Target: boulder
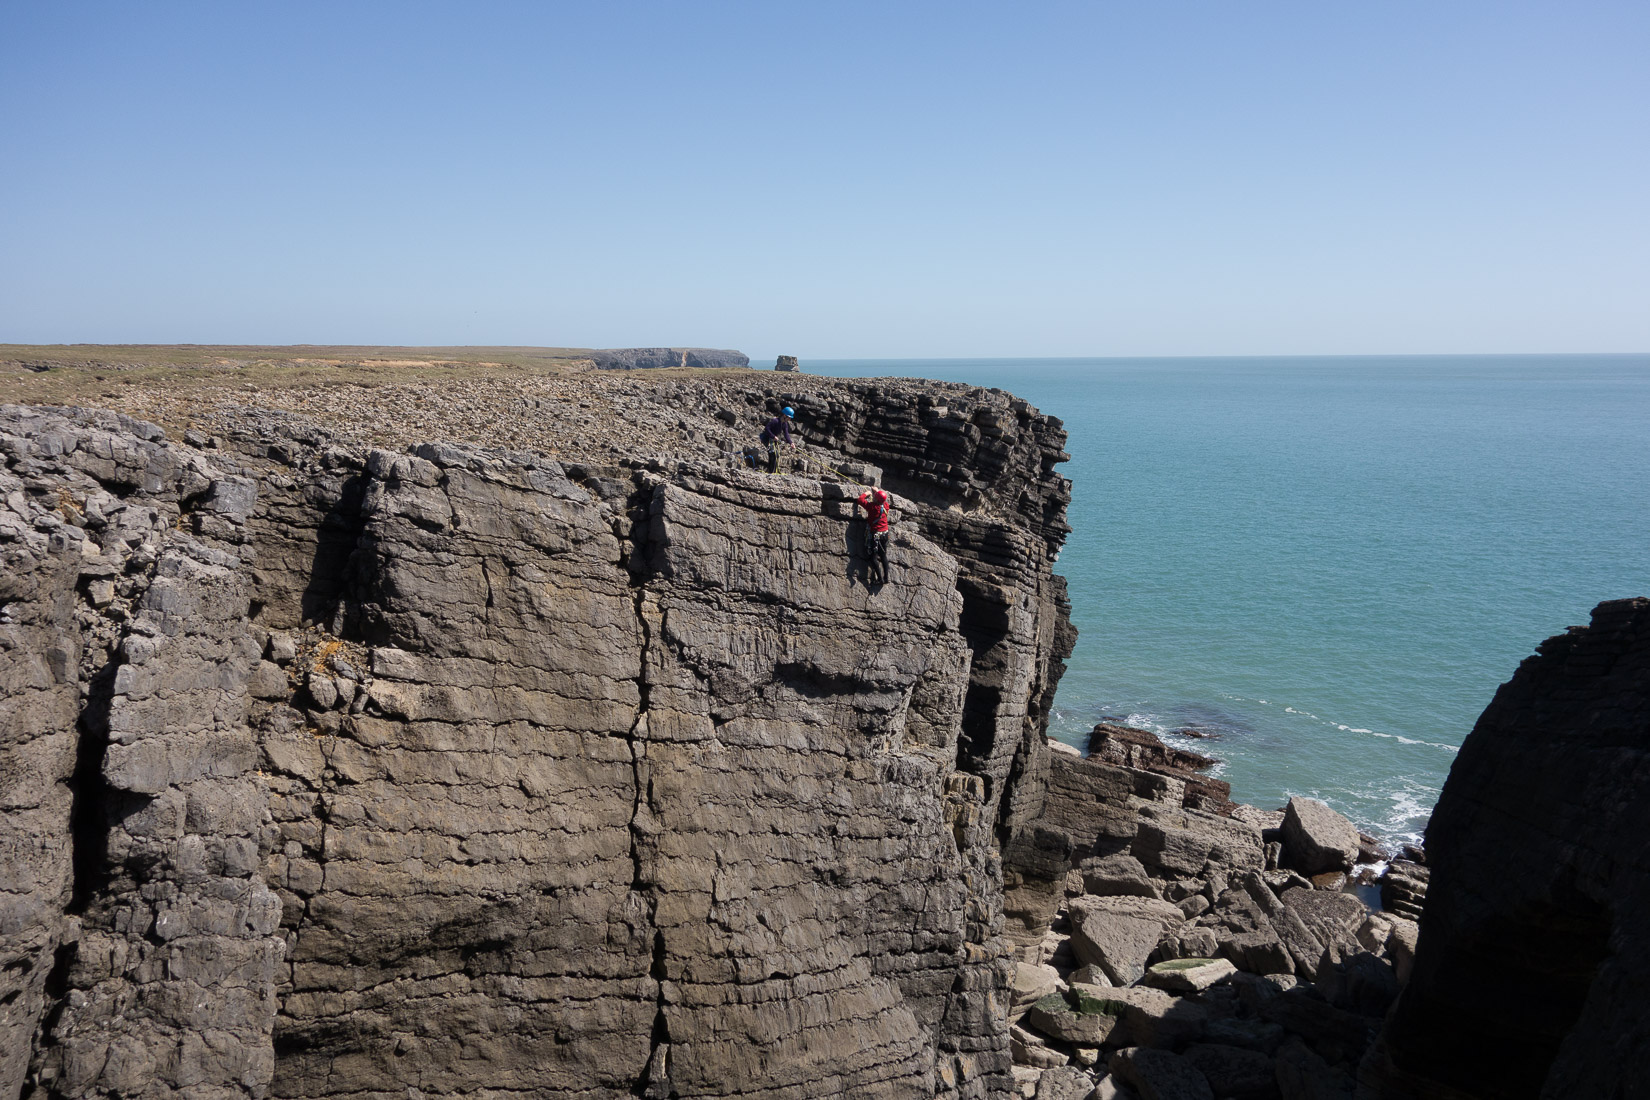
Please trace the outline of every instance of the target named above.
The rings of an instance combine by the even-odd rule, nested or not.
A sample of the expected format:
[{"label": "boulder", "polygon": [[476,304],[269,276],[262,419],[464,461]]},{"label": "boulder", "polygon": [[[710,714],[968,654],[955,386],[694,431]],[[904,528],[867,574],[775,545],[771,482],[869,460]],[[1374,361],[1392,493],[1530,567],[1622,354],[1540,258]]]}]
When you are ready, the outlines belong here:
[{"label": "boulder", "polygon": [[1224,1100],[1273,1100],[1278,1094],[1273,1058],[1255,1049],[1219,1044],[1193,1044],[1181,1056],[1205,1077],[1213,1093]]},{"label": "boulder", "polygon": [[1187,958],[1211,958],[1217,956],[1219,949],[1219,941],[1215,933],[1207,927],[1183,927],[1180,931],[1168,934],[1160,944],[1160,949],[1165,956],[1172,959]]},{"label": "boulder", "polygon": [[1093,964],[1080,967],[1071,974],[1070,979],[1072,984],[1081,984],[1105,987],[1109,987],[1113,984],[1102,968]]},{"label": "boulder", "polygon": [[1205,912],[1212,906],[1211,900],[1203,894],[1195,894],[1175,902],[1188,920],[1193,919]]},{"label": "boulder", "polygon": [[1138,1095],[1115,1075],[1108,1074],[1097,1084],[1091,1100],[1138,1100]]},{"label": "boulder", "polygon": [[1261,868],[1264,864],[1264,847],[1260,832],[1247,824],[1207,812],[1156,805],[1145,805],[1140,808],[1140,819],[1129,851],[1150,873],[1163,877],[1204,877],[1212,870],[1230,871]]},{"label": "boulder", "polygon": [[1294,871],[1284,868],[1276,868],[1263,872],[1261,877],[1274,894],[1279,895],[1292,888],[1309,888],[1313,886],[1312,880]]},{"label": "boulder", "polygon": [[1123,851],[1104,857],[1086,859],[1079,865],[1085,893],[1097,896],[1111,896],[1124,895],[1157,898],[1161,896],[1159,889],[1147,875],[1144,867],[1139,860]]},{"label": "boulder", "polygon": [[1158,963],[1150,967],[1145,976],[1146,983],[1157,988],[1177,992],[1200,992],[1236,973],[1237,968],[1229,960],[1206,958],[1182,958]]},{"label": "boulder", "polygon": [[1355,943],[1357,931],[1369,914],[1369,910],[1355,894],[1335,893],[1307,888],[1295,888],[1285,892],[1281,899],[1286,911],[1296,914],[1322,945]]},{"label": "boulder", "polygon": [[247,681],[249,693],[255,698],[265,700],[286,699],[291,692],[285,672],[277,665],[269,661],[261,661],[253,669]]},{"label": "boulder", "polygon": [[1237,991],[1244,1006],[1252,1012],[1258,1012],[1261,1005],[1283,992],[1296,987],[1300,983],[1292,974],[1284,973],[1258,974],[1240,971],[1228,980],[1228,984]]},{"label": "boulder", "polygon": [[1208,1008],[1191,999],[1175,997],[1158,989],[1142,986],[1122,988],[1087,987],[1073,984],[1072,994],[1075,999],[1097,1011],[1115,1014],[1121,1019],[1123,1025],[1112,1034],[1113,1043],[1124,1042],[1140,1046],[1166,1048],[1177,1047],[1200,1038],[1208,1019]]},{"label": "boulder", "polygon": [[1411,920],[1419,920],[1422,914],[1431,874],[1429,867],[1401,860],[1394,860],[1379,879],[1382,908]]},{"label": "boulder", "polygon": [[272,631],[267,635],[266,646],[267,659],[279,665],[287,664],[296,659],[296,645],[291,635],[285,632]]},{"label": "boulder", "polygon": [[1392,930],[1387,941],[1387,952],[1393,963],[1396,979],[1401,987],[1407,984],[1413,969],[1419,933],[1419,926],[1416,922],[1400,918],[1392,918]]},{"label": "boulder", "polygon": [[1336,1008],[1324,1001],[1310,986],[1282,992],[1259,1007],[1261,1019],[1280,1025],[1284,1030],[1304,1039],[1319,1053],[1335,1062],[1356,1062],[1368,1045],[1374,1026],[1380,1022]]},{"label": "boulder", "polygon": [[1264,810],[1245,804],[1236,804],[1230,814],[1231,818],[1249,825],[1262,832],[1281,829],[1285,816],[1285,810]]},{"label": "boulder", "polygon": [[1016,964],[1016,970],[1010,1019],[1018,1019],[1033,1004],[1057,990],[1060,983],[1059,973],[1051,966],[1021,962]]},{"label": "boulder", "polygon": [[1318,971],[1317,990],[1333,1006],[1368,1017],[1382,1017],[1400,992],[1392,966],[1368,951],[1358,950],[1343,952],[1334,944],[1327,949]]},{"label": "boulder", "polygon": [[1282,836],[1287,862],[1302,874],[1313,875],[1331,871],[1351,871],[1360,853],[1358,831],[1349,820],[1319,800],[1296,796],[1286,805]]},{"label": "boulder", "polygon": [[1142,1100],[1214,1100],[1214,1093],[1204,1075],[1194,1066],[1183,1058],[1167,1051],[1142,1048],[1125,1048],[1114,1053],[1107,1064],[1110,1072],[1133,1088]]},{"label": "boulder", "polygon": [[1095,1079],[1081,1069],[1069,1065],[1045,1070],[1038,1082],[1034,1100],[1088,1100],[1095,1086]]},{"label": "boulder", "polygon": [[1122,1014],[1121,1007],[1076,996],[1077,987],[1073,987],[1073,995],[1070,999],[1058,993],[1048,995],[1031,1006],[1023,1017],[1023,1024],[1047,1037],[1083,1046],[1100,1046],[1110,1038]]},{"label": "boulder", "polygon": [[1072,929],[1072,949],[1079,962],[1100,966],[1110,979],[1118,985],[1130,985],[1143,975],[1146,962],[1156,948],[1166,929],[1178,927],[1185,917],[1175,905],[1155,899],[1128,896],[1094,897],[1086,895],[1071,901],[1068,914]]},{"label": "boulder", "polygon": [[1367,950],[1378,955],[1385,955],[1387,942],[1390,937],[1393,927],[1391,919],[1383,914],[1370,913],[1359,926],[1355,934],[1356,941]]},{"label": "boulder", "polygon": [[1015,1065],[1043,1069],[1065,1065],[1068,1061],[1067,1056],[1049,1047],[1042,1037],[1017,1025],[1011,1025],[1010,1030],[1010,1053]]},{"label": "boulder", "polygon": [[1275,1070],[1280,1100],[1352,1100],[1354,1084],[1351,1078],[1343,1071],[1331,1066],[1298,1039],[1291,1039],[1279,1050]]},{"label": "boulder", "polygon": [[1220,895],[1213,910],[1198,921],[1213,932],[1217,942],[1215,954],[1230,960],[1241,970],[1256,973],[1292,972],[1314,969],[1323,947],[1299,919],[1292,916],[1256,872],[1247,872],[1234,877],[1233,886]]}]

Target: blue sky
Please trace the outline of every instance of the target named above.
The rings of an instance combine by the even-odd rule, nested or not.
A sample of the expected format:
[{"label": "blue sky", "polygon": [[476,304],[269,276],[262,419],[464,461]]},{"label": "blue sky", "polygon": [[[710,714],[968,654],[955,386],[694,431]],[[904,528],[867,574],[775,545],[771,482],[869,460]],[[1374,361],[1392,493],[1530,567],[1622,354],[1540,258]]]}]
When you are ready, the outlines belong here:
[{"label": "blue sky", "polygon": [[0,341],[629,345],[702,344],[810,357],[1646,351],[1650,339],[1650,4],[1635,2],[1113,3],[93,4],[0,2]]}]

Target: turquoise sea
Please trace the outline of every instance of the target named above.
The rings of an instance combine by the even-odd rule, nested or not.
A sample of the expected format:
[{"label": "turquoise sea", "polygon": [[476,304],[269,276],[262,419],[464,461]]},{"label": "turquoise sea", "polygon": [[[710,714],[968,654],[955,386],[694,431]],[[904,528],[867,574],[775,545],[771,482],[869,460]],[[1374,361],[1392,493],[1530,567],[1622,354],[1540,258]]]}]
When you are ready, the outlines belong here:
[{"label": "turquoise sea", "polygon": [[[1103,718],[1145,727],[1223,760],[1218,770],[1239,800],[1273,808],[1295,793],[1322,797],[1388,843],[1418,839],[1461,742],[1495,691],[1542,639],[1587,619],[1599,600],[1650,594],[1650,355],[1141,359],[804,360],[803,370],[826,375],[928,377],[1008,389],[1066,422],[1072,459],[1061,470],[1075,482],[1070,537],[1056,569],[1067,577],[1080,640],[1060,690],[1051,734],[1076,745]],[[1196,741],[1172,733],[1189,727],[1209,737]]]}]

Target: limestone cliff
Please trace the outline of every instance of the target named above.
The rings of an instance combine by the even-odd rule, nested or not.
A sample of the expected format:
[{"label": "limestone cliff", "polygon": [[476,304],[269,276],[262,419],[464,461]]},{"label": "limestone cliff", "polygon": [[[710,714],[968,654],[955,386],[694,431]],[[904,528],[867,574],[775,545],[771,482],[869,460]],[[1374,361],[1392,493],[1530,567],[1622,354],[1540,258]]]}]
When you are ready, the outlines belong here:
[{"label": "limestone cliff", "polygon": [[1363,1068],[1363,1095],[1382,1100],[1447,1100],[1459,1097],[1641,1097],[1650,1094],[1650,959],[1643,948],[1650,935],[1650,799],[1650,599],[1604,602],[1594,610],[1591,624],[1547,640],[1500,689],[1461,748],[1427,830],[1427,851],[1431,872],[1411,979],[1389,1020],[1380,1046]]},{"label": "limestone cliff", "polygon": [[[1073,637],[1053,559],[1066,533],[1061,425],[1003,394],[957,387],[812,381],[783,396],[699,381],[644,402],[646,457],[552,433],[566,450],[506,449],[454,430],[415,446],[375,446],[364,423],[222,409],[182,438],[112,412],[7,407],[0,417],[0,646],[4,647],[0,757],[0,1096],[549,1096],[987,1097],[1011,1088],[1006,1009],[1015,971],[1003,921],[1001,846],[1041,807],[1046,711]],[[801,406],[812,446],[799,473],[776,478],[742,469],[710,435],[758,419],[779,400]],[[890,586],[867,589],[859,573],[853,480],[880,477],[900,498]],[[545,417],[590,406],[528,404]]]},{"label": "limestone cliff", "polygon": [[592,360],[599,369],[652,369],[676,367],[749,367],[749,358],[744,353],[732,350],[700,348],[625,348],[600,350],[591,353]]}]

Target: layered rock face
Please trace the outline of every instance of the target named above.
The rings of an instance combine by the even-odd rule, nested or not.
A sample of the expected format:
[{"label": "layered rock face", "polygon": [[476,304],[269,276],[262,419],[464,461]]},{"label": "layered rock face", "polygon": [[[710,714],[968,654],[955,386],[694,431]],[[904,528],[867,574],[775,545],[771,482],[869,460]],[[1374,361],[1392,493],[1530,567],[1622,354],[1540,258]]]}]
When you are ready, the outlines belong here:
[{"label": "layered rock face", "polygon": [[1427,831],[1429,877],[1412,977],[1385,1030],[1381,1049],[1364,1068],[1364,1095],[1374,1098],[1535,1097],[1635,1097],[1650,1089],[1650,960],[1643,950],[1650,932],[1650,798],[1650,599],[1600,603],[1589,625],[1550,639],[1502,686],[1461,748]]},{"label": "layered rock face", "polygon": [[255,484],[203,456],[168,447],[155,427],[110,414],[40,415],[8,408],[0,425],[6,507],[0,514],[0,638],[5,648],[4,743],[0,780],[6,881],[0,899],[1,1089],[69,1095],[141,1094],[157,1085],[243,1088],[269,1081],[281,940],[276,932],[281,906],[261,874],[268,795],[256,772],[260,751],[248,722],[247,682],[258,652],[247,621],[249,586],[237,554],[255,497]]},{"label": "layered rock face", "polygon": [[445,444],[375,451],[294,419],[247,417],[217,438],[173,443],[151,425],[103,413],[7,408],[0,429],[7,465],[1,521],[6,877],[0,885],[0,1089],[44,1096],[390,1096],[460,1092],[549,1096],[998,1096],[1010,1087],[1006,1006],[1015,971],[1003,930],[1000,840],[1041,798],[1046,708],[1072,637],[1052,559],[1065,532],[1059,425],[999,394],[958,392],[938,414],[923,387],[813,387],[803,396],[829,418],[827,470],[883,468],[902,505],[885,588],[863,585],[848,476],[769,478],[702,455],[606,465]]},{"label": "layered rock face", "polygon": [[749,358],[744,353],[732,350],[699,348],[627,348],[602,350],[592,353],[593,363],[600,369],[652,369],[678,367],[749,367]]}]

